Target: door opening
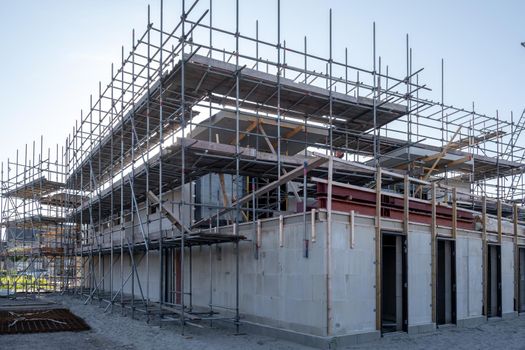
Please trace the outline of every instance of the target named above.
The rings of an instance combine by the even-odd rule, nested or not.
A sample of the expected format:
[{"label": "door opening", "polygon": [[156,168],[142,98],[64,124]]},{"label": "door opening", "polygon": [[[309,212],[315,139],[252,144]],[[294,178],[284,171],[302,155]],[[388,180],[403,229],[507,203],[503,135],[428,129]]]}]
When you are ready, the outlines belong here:
[{"label": "door opening", "polygon": [[439,239],[437,243],[437,283],[436,287],[437,311],[437,324],[439,325],[456,323],[456,279],[455,256],[455,242],[450,240],[443,240]]},{"label": "door opening", "polygon": [[382,233],[382,277],[381,289],[382,294],[381,321],[381,330],[383,333],[401,331],[407,331],[408,327],[407,280],[407,250],[406,237],[400,234]]},{"label": "door opening", "polygon": [[488,273],[487,290],[487,317],[501,317],[502,312],[501,277],[501,247],[498,245],[488,245]]}]

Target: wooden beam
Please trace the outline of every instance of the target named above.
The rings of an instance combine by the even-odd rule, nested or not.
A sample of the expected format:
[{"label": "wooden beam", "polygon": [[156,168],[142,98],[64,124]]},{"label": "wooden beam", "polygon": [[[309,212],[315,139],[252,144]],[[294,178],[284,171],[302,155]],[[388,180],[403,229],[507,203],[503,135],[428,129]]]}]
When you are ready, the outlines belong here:
[{"label": "wooden beam", "polygon": [[457,189],[453,187],[452,194],[452,236],[454,240],[457,238]]},{"label": "wooden beam", "polygon": [[[299,125],[286,133],[285,135],[280,138],[283,140],[289,139],[291,138],[304,129],[304,127],[303,125]],[[276,147],[277,141],[273,141],[272,143],[273,147]]]},{"label": "wooden beam", "polygon": [[431,183],[431,205],[432,209],[431,218],[431,273],[432,295],[432,302],[431,300],[432,308],[432,322],[435,323],[437,322],[437,272],[437,256],[436,252],[437,244],[437,226],[436,203],[436,187],[435,183]]},{"label": "wooden beam", "polygon": [[313,208],[311,210],[311,242],[314,243],[316,242],[317,235],[316,234],[316,210],[317,209]]},{"label": "wooden beam", "polygon": [[455,138],[458,134],[462,127],[463,126],[459,126],[458,128],[451,139],[445,146],[442,151],[429,156],[424,157],[419,159],[419,160],[423,162],[427,162],[435,159],[438,160],[442,158],[447,152],[451,145],[452,145]]},{"label": "wooden beam", "polygon": [[488,317],[488,295],[487,291],[488,277],[488,250],[487,233],[486,226],[487,222],[486,203],[486,198],[484,195],[482,198],[482,230],[483,252],[483,311],[486,317]]},{"label": "wooden beam", "polygon": [[458,165],[460,165],[471,160],[472,160],[472,155],[469,154],[465,156],[451,162],[446,165],[448,169],[451,169]]},{"label": "wooden beam", "polygon": [[261,228],[261,222],[262,221],[258,220],[256,222],[256,247],[257,249],[261,248],[262,241]]},{"label": "wooden beam", "polygon": [[404,181],[404,197],[403,195],[404,200],[403,217],[403,227],[404,233],[408,238],[409,226],[409,205],[410,199],[409,201],[410,193],[410,183],[409,176],[405,174]]},{"label": "wooden beam", "polygon": [[[227,194],[225,183],[224,173],[219,173],[219,178],[223,200],[223,206],[228,208],[229,204],[229,198]],[[241,211],[242,215],[244,216],[247,221],[249,219],[248,218],[247,214],[243,211]],[[219,136],[220,135],[216,134],[216,142],[220,144]],[[244,134],[240,136],[245,136],[245,134]],[[233,144],[235,144],[235,141],[233,141]],[[242,139],[240,137],[239,141]],[[233,217],[231,220],[233,221]],[[247,128],[250,129],[250,128],[251,127]]]},{"label": "wooden beam", "polygon": [[[428,179],[437,166],[442,157],[446,154],[450,145],[453,141],[461,129],[462,127],[461,125],[456,131],[451,139],[447,144],[442,151],[434,155],[423,158],[423,161],[429,161],[433,159],[435,159],[435,160],[432,166],[423,178],[424,181],[428,180]],[[416,191],[414,195],[415,196],[417,196],[418,192],[422,189],[422,186],[419,186]]]},{"label": "wooden beam", "polygon": [[226,191],[226,188],[224,175],[223,173],[219,173],[219,180],[222,194],[223,200],[223,204],[225,207],[229,206],[229,198]]},{"label": "wooden beam", "polygon": [[470,146],[475,146],[479,144],[504,135],[507,133],[500,131],[492,131],[494,132],[487,133],[481,136],[468,136],[459,140],[458,141],[451,144],[450,148],[453,149],[459,149],[457,150]]},{"label": "wooden beam", "polygon": [[[276,155],[277,153],[273,145],[270,141],[262,125],[260,125],[260,129],[262,134],[263,134],[264,138],[268,145],[272,153],[272,154]],[[292,190],[293,191],[297,201],[300,202],[301,200],[300,196],[299,196],[297,187],[294,183],[290,182],[290,186]],[[281,171],[286,175],[287,173],[285,169],[281,167]]]},{"label": "wooden beam", "polygon": [[498,237],[498,241],[501,245],[502,241],[502,206],[501,199],[498,199],[497,202],[497,225]]},{"label": "wooden beam", "polygon": [[[249,133],[255,129],[259,124],[259,123],[262,124],[262,121],[258,122],[259,121],[255,120],[247,127],[243,133],[239,135],[239,142],[241,142],[247,135]],[[235,145],[236,144],[236,140],[235,139],[230,142],[231,145]]]},{"label": "wooden beam", "polygon": [[182,224],[173,213],[173,212],[162,203],[160,203],[160,201],[158,197],[151,191],[150,190],[147,194],[148,198],[153,202],[158,204],[161,210],[161,211],[166,217],[175,226],[182,232],[186,232],[191,233],[191,231],[186,227],[182,225]]},{"label": "wooden beam", "polygon": [[[223,205],[224,207],[228,207],[229,205],[229,198],[226,189],[225,182],[225,178],[223,173],[218,173],[223,201]],[[216,142],[219,143],[220,143],[219,134],[216,134]],[[211,187],[211,183],[210,181],[210,185]]]},{"label": "wooden beam", "polygon": [[240,199],[235,201],[227,208],[225,208],[218,213],[217,214],[213,214],[210,218],[202,219],[195,223],[192,227],[194,227],[213,219],[214,217],[223,215],[225,213],[235,209],[237,204],[242,205],[252,200],[253,196],[257,197],[267,193],[283,184],[288,182],[297,177],[303,174],[304,171],[309,171],[318,167],[327,162],[329,158],[321,157],[315,157],[317,158],[312,158],[306,162],[306,166],[299,166],[294,169],[286,174],[282,176],[278,179],[268,184],[245,196]]},{"label": "wooden beam", "polygon": [[514,266],[514,274],[515,272],[514,281],[515,279],[514,288],[514,296],[517,301],[515,304],[515,311],[520,311],[519,301],[520,293],[520,260],[518,240],[518,208],[517,203],[513,203],[513,216],[514,252],[514,259],[515,257]]}]

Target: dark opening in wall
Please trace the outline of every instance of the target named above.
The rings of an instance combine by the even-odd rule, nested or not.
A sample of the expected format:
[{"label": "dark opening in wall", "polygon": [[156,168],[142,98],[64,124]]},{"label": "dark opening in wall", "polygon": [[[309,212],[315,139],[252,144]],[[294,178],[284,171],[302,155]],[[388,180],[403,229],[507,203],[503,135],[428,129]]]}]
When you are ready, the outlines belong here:
[{"label": "dark opening in wall", "polygon": [[436,295],[437,303],[436,307],[437,311],[437,324],[439,325],[456,323],[456,277],[455,254],[455,242],[450,240],[438,240],[437,249],[437,276]]},{"label": "dark opening in wall", "polygon": [[393,233],[383,232],[382,237],[382,264],[381,268],[382,274],[381,290],[382,294],[382,302],[381,313],[382,325],[381,330],[383,333],[401,331],[407,331],[408,325],[407,292],[408,287],[407,280],[407,254],[406,237],[402,235]]},{"label": "dark opening in wall", "polygon": [[502,313],[501,276],[501,247],[498,245],[488,245],[488,261],[487,270],[488,274],[487,287],[487,317],[501,317]]}]

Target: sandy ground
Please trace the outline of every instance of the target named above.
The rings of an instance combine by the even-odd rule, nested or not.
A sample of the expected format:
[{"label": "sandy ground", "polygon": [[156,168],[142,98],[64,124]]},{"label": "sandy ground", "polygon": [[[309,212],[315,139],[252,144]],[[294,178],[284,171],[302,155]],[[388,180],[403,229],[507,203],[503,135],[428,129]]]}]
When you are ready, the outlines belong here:
[{"label": "sandy ground", "polygon": [[[254,349],[267,350],[271,349],[284,350],[307,350],[311,348],[280,340],[256,335],[234,335],[232,330],[226,329],[189,327],[185,336],[180,336],[180,328],[174,324],[163,324],[162,328],[141,320],[134,320],[129,317],[121,316],[119,308],[113,313],[105,313],[96,304],[84,306],[79,299],[68,297],[61,297],[61,302],[75,314],[85,319],[93,329],[89,331],[36,334],[8,335],[0,336],[0,349],[36,349],[40,350],[73,349],[83,350],[100,349],[158,349],[169,348],[174,349],[203,350],[210,349],[219,350]],[[387,336],[378,341],[349,349],[492,349],[496,348],[513,349],[525,349],[525,315],[515,319],[492,321],[477,327],[459,329],[451,327],[427,334],[414,336],[402,335]]]}]

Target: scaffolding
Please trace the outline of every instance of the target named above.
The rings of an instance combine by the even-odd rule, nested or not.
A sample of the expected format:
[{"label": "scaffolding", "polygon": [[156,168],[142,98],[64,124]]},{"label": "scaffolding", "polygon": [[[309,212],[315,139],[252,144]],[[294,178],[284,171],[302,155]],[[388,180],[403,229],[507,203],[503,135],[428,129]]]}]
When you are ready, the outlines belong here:
[{"label": "scaffolding", "polygon": [[[213,25],[213,1],[182,2],[180,21],[174,26],[165,25],[162,1],[159,22],[153,24],[148,6],[146,30],[138,36],[133,29],[131,49],[121,48],[121,63],[111,66],[111,80],[104,86],[101,81],[96,96],[90,96],[89,110],[81,115],[53,163],[34,147],[32,160],[17,158],[2,165],[2,195],[3,257],[24,255],[29,263],[15,269],[15,275],[38,266],[32,261],[53,261],[53,268],[48,270],[53,291],[72,292],[87,302],[98,300],[110,311],[116,306],[165,321],[180,321],[182,328],[199,320],[231,319],[239,327],[239,244],[246,238],[238,233],[239,224],[252,223],[256,231],[258,220],[301,212],[306,226],[306,213],[315,207],[318,179],[378,190],[377,204],[381,202],[381,192],[399,193],[491,214],[523,218],[525,149],[519,140],[525,124],[524,112],[517,118],[485,115],[471,108],[459,108],[444,104],[443,63],[440,101],[432,100],[432,90],[422,82],[423,69],[413,67],[408,35],[406,39],[406,74],[394,77],[376,52],[376,33],[373,25],[373,58],[369,69],[350,65],[346,48],[344,63],[333,59],[332,10],[327,15],[329,19],[328,53],[323,57],[310,53],[306,36],[303,49],[288,47],[281,33],[281,8],[277,0],[277,40],[267,41],[259,39],[259,21],[255,22],[255,37],[242,34],[239,25],[239,0],[236,4],[235,32]],[[208,310],[196,310],[192,302],[191,254],[199,246],[215,246],[231,246],[236,266],[232,282],[235,286],[234,307],[213,304],[211,278]],[[160,275],[156,296],[150,290],[149,273],[154,269]],[[23,227],[21,239],[10,237],[10,227]],[[308,238],[305,233],[304,258],[308,258]],[[145,266],[146,276],[139,274],[137,266]],[[42,289],[35,285],[26,292],[36,292]],[[26,242],[26,229],[31,230],[30,242]],[[130,264],[130,271],[124,274],[124,264]]]},{"label": "scaffolding", "polygon": [[42,292],[63,290],[68,273],[65,262],[68,258],[68,248],[70,230],[66,221],[66,203],[62,200],[65,174],[62,162],[62,152],[56,147],[53,161],[51,149],[44,153],[43,140],[40,139],[40,151],[36,151],[36,142],[32,143],[32,151],[28,152],[28,145],[24,150],[23,156],[17,152],[15,159],[7,161],[5,168],[3,163],[1,169],[2,201],[1,205],[3,242],[1,254],[4,265],[1,284],[8,294],[37,294]]}]

